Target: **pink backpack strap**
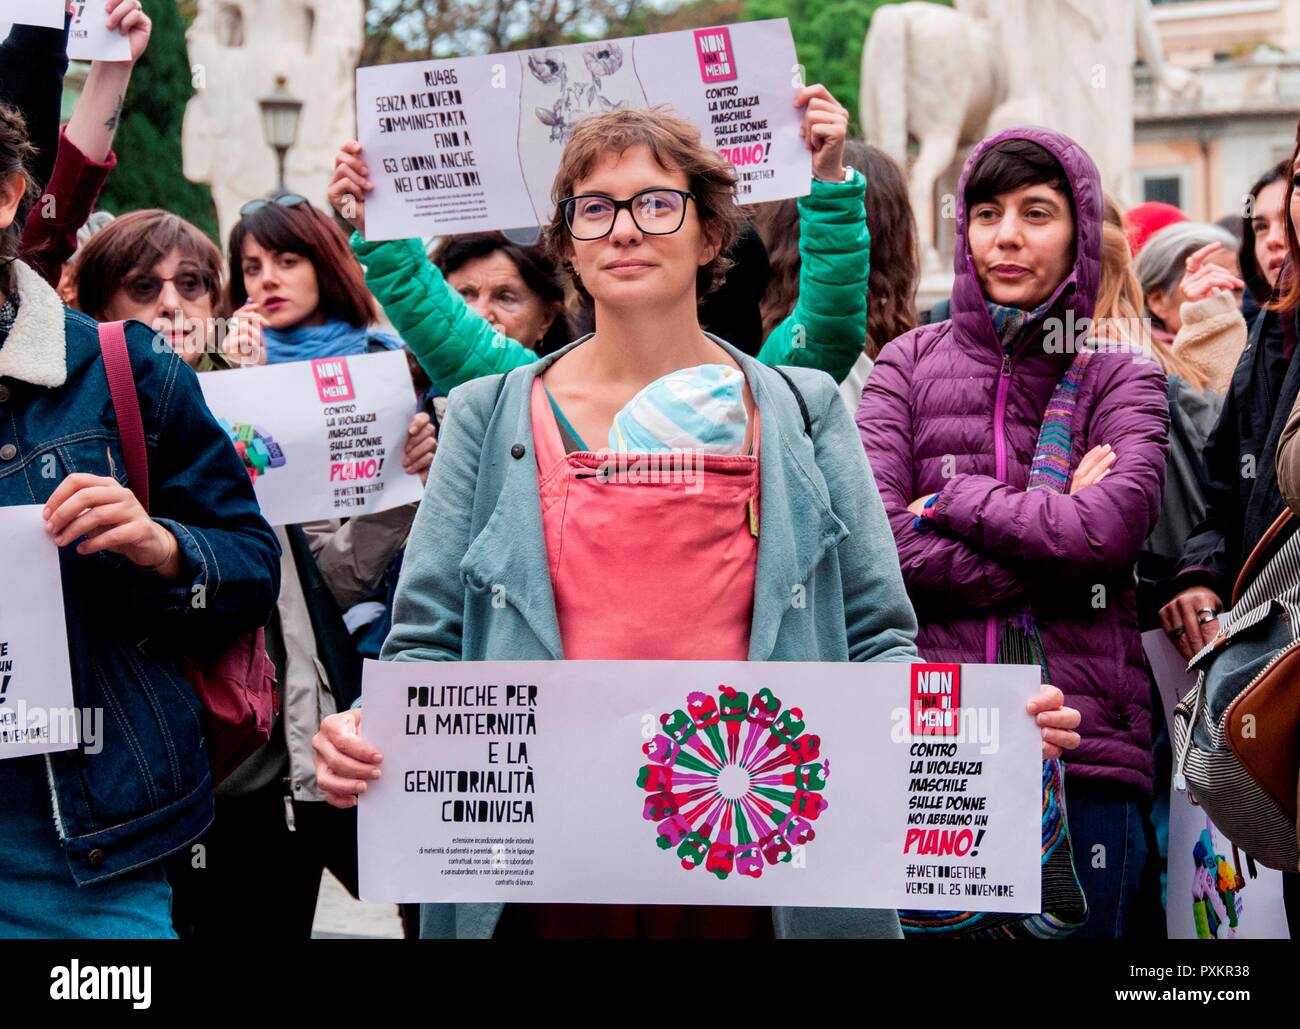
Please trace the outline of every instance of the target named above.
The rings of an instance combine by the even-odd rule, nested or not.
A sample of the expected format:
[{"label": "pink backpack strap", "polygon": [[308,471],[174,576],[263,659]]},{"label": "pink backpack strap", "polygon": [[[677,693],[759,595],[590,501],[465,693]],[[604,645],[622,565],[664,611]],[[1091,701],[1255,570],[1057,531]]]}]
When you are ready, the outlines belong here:
[{"label": "pink backpack strap", "polygon": [[150,507],[148,467],[144,430],[135,382],[130,362],[123,321],[98,324],[100,344],[107,381],[118,424],[118,428],[129,486],[147,512]]}]

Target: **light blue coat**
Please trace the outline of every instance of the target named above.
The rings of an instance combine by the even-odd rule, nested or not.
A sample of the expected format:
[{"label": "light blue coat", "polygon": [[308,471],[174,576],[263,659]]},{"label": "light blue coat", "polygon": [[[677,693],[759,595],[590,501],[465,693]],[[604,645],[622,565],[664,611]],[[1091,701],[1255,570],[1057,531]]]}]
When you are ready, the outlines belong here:
[{"label": "light blue coat", "polygon": [[[796,394],[777,372],[717,339],[742,367],[761,415],[759,543],[749,661],[914,661],[917,623],[902,580],[893,537],[855,426],[829,376],[817,370],[786,368],[807,408],[812,434],[807,434]],[[499,375],[472,381],[452,390],[444,429],[412,533],[395,598],[393,625],[382,652],[384,660],[545,660],[563,657],[544,540],[530,409],[532,380],[581,339],[547,358],[509,372],[498,397]],[[773,914],[778,937],[900,937],[896,912],[858,909],[776,908]],[[420,935],[438,938],[489,938],[503,909],[501,904],[423,905]]]}]

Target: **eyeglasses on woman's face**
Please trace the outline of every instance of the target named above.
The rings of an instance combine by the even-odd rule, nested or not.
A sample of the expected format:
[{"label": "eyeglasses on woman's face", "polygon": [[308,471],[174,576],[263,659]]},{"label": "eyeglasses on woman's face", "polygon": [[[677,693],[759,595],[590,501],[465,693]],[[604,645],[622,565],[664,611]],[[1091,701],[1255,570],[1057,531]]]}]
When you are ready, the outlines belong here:
[{"label": "eyeglasses on woman's face", "polygon": [[598,240],[607,236],[612,232],[619,210],[628,210],[635,225],[641,232],[650,235],[668,235],[678,231],[684,223],[687,200],[694,198],[690,191],[667,188],[652,188],[641,191],[626,199],[616,200],[604,194],[582,194],[564,199],[560,204],[567,228],[573,238],[582,241]]},{"label": "eyeglasses on woman's face", "polygon": [[152,304],[157,300],[167,282],[173,283],[178,294],[187,301],[195,301],[209,294],[211,285],[207,276],[197,270],[180,270],[174,276],[164,277],[152,274],[137,274],[127,277],[123,283],[123,290],[131,302],[142,305]]}]

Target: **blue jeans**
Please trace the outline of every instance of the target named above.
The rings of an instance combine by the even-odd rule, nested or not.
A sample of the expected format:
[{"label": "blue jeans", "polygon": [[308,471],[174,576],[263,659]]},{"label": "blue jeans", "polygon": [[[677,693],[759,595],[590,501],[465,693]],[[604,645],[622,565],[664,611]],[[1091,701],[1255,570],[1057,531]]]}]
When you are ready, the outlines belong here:
[{"label": "blue jeans", "polygon": [[21,757],[0,761],[0,930],[0,939],[27,938],[175,938],[171,922],[171,891],[160,862],[102,881],[78,888],[55,829],[43,757]]},{"label": "blue jeans", "polygon": [[1149,854],[1145,829],[1147,818],[1145,797],[1138,789],[1102,780],[1084,779],[1069,776],[1067,763],[1066,790],[1067,815],[1076,871],[1086,897],[1089,909],[1087,922],[1074,936],[1081,939],[1121,939],[1128,934]]}]

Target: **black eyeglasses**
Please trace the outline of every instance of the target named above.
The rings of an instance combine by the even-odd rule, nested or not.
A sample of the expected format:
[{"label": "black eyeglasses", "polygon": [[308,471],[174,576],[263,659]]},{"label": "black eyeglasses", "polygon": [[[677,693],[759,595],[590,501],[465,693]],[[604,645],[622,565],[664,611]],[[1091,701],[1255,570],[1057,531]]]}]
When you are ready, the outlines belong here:
[{"label": "black eyeglasses", "polygon": [[261,198],[248,202],[239,209],[240,218],[246,217],[267,206],[274,204],[285,207],[295,207],[310,203],[309,199],[297,194],[287,193],[271,198]]},{"label": "black eyeglasses", "polygon": [[163,289],[165,283],[172,282],[181,298],[192,301],[212,293],[210,279],[199,271],[180,271],[173,277],[164,277],[153,275],[133,275],[124,280],[123,289],[131,301],[140,304],[150,304],[156,301]]},{"label": "black eyeglasses", "polygon": [[653,188],[638,192],[628,199],[618,200],[599,194],[583,194],[564,199],[559,203],[567,228],[574,239],[586,241],[604,238],[612,231],[619,211],[624,209],[628,210],[636,227],[645,234],[666,235],[678,231],[684,223],[686,201],[694,196],[688,191],[666,188]]}]

